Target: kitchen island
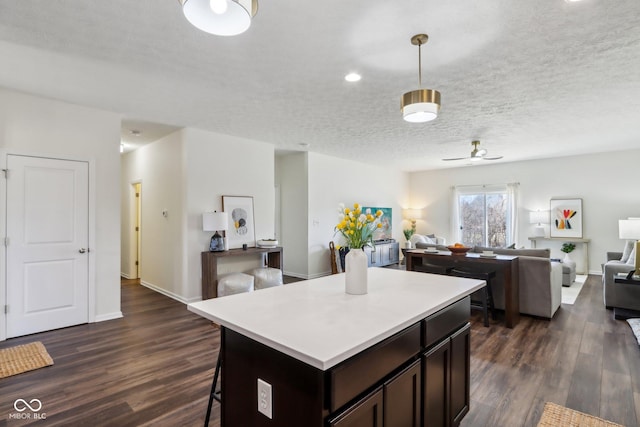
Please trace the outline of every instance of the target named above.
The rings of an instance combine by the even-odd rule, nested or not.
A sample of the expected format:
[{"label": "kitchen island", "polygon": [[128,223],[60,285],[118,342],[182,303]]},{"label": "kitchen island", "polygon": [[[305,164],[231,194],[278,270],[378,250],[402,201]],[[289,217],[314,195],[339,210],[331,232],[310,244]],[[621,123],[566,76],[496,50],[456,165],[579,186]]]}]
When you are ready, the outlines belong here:
[{"label": "kitchen island", "polygon": [[[309,427],[382,426],[382,420],[395,427],[425,425],[457,425],[469,409],[469,295],[485,285],[483,281],[380,268],[369,268],[369,293],[365,295],[349,295],[344,292],[344,273],[267,289],[189,304],[188,309],[221,325],[222,385],[222,427],[247,426]],[[258,380],[270,387],[270,394],[258,393]]]}]

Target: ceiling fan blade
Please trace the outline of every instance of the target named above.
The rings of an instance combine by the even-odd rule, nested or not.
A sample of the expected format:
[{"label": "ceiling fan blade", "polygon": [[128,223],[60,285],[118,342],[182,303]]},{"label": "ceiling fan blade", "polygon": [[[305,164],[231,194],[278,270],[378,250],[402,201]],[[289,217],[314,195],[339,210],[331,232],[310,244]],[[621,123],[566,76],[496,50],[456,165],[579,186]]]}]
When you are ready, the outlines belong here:
[{"label": "ceiling fan blade", "polygon": [[497,160],[503,158],[503,156],[487,157],[486,156],[482,158],[485,160]]},{"label": "ceiling fan blade", "polygon": [[447,158],[441,159],[444,161],[451,161],[460,160],[469,159],[469,157],[461,157],[457,158]]},{"label": "ceiling fan blade", "polygon": [[486,149],[478,149],[476,156],[481,157],[485,156],[488,153]]}]

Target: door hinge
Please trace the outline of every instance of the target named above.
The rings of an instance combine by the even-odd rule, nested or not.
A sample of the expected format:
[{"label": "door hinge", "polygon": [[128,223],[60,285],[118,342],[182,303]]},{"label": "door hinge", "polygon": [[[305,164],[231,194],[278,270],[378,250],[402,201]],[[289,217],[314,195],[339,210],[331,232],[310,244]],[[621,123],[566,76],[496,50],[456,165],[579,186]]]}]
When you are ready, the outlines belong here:
[{"label": "door hinge", "polygon": [[135,265],[138,266],[139,264],[139,262],[137,261],[135,261]]},{"label": "door hinge", "polygon": [[136,191],[135,197],[140,197],[140,193],[137,193]]},{"label": "door hinge", "polygon": [[4,240],[4,246],[7,247],[9,246],[10,241],[9,237],[5,237]]},{"label": "door hinge", "polygon": [[137,232],[139,231],[139,227],[137,225],[135,228],[136,233]]},{"label": "door hinge", "polygon": [[2,169],[3,174],[4,172],[4,177],[7,178],[8,178],[9,170],[7,169]]}]

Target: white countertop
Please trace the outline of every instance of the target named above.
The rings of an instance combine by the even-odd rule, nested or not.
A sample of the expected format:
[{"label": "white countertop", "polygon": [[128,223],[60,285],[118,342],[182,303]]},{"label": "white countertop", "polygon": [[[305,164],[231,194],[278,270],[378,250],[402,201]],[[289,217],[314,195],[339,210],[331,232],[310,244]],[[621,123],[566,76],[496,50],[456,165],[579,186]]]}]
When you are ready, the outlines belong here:
[{"label": "white countertop", "polygon": [[338,274],[247,293],[232,295],[188,304],[189,310],[221,325],[322,370],[328,369],[373,345],[383,340],[484,286],[484,281],[375,267],[368,270],[368,295],[350,295],[345,293],[345,274]]}]

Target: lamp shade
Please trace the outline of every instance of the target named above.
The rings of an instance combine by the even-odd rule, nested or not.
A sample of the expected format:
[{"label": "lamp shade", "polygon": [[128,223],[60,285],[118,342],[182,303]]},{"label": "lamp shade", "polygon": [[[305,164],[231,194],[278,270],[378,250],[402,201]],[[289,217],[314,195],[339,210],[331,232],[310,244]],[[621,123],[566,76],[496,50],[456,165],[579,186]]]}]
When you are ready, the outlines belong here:
[{"label": "lamp shade", "polygon": [[[250,27],[252,18],[257,12],[258,4],[257,0],[179,0],[182,5],[184,14],[188,21],[197,28],[210,34],[226,36],[233,36],[244,32]],[[221,8],[215,7],[220,3],[223,7]]]},{"label": "lamp shade", "polygon": [[530,223],[533,224],[544,224],[549,223],[549,211],[530,211],[529,214]]},{"label": "lamp shade", "polygon": [[619,239],[636,240],[640,240],[640,219],[627,219],[625,220],[619,220]]},{"label": "lamp shade", "polygon": [[401,103],[401,110],[405,121],[413,123],[427,122],[437,118],[440,108],[440,94],[437,90],[425,89],[419,89],[404,94]]},{"label": "lamp shade", "polygon": [[228,228],[228,217],[227,213],[223,212],[206,212],[202,214],[203,224],[203,231],[226,231]]},{"label": "lamp shade", "polygon": [[405,219],[411,219],[415,220],[416,219],[420,219],[422,216],[422,211],[419,209],[404,209],[403,211]]}]

